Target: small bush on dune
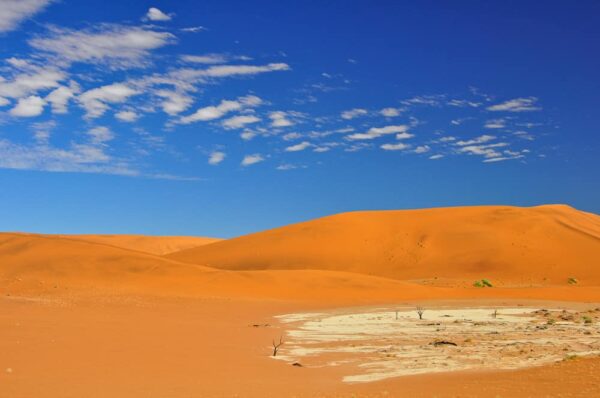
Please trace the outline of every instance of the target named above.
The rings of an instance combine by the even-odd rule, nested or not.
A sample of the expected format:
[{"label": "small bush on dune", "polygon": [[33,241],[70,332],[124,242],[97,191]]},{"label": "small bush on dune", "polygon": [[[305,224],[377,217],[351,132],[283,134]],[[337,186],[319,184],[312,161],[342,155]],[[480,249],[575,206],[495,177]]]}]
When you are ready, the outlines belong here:
[{"label": "small bush on dune", "polygon": [[487,279],[482,279],[474,282],[473,285],[475,287],[481,288],[488,287],[493,287],[492,283]]},{"label": "small bush on dune", "polygon": [[578,283],[578,280],[576,278],[572,277],[568,278],[568,283],[572,285]]}]

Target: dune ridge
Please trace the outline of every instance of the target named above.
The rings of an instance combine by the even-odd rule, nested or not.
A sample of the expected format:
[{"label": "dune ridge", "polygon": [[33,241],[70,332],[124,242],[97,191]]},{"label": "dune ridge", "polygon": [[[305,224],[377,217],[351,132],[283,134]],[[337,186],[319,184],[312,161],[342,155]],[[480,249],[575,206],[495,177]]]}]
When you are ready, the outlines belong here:
[{"label": "dune ridge", "polygon": [[158,236],[136,235],[129,235],[111,234],[109,235],[86,234],[82,235],[54,235],[54,236],[91,242],[109,245],[121,248],[140,251],[151,254],[164,255],[200,246],[217,242],[223,240],[219,238],[205,237],[175,236]]}]

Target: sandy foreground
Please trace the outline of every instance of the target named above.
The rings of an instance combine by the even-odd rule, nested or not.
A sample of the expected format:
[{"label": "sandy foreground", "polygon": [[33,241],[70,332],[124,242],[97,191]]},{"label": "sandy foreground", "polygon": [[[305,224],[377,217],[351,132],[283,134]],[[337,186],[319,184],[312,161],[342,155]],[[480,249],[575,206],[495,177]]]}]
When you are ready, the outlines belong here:
[{"label": "sandy foreground", "polygon": [[[170,238],[130,236],[70,236],[0,233],[0,397],[435,397],[600,397],[600,217],[559,206],[526,209],[498,207],[341,215],[225,241],[198,238]],[[472,282],[489,277],[495,287],[475,288]],[[272,341],[284,340],[276,358],[272,357]],[[415,307],[425,308],[423,320],[418,319]]]},{"label": "sandy foreground", "polygon": [[[271,357],[271,341],[282,336],[287,341],[290,328],[273,317],[277,314],[334,310],[317,303],[298,303],[283,301],[204,298],[171,299],[129,296],[61,298],[1,297],[0,302],[0,370],[0,392],[7,397],[314,397],[410,396],[437,397],[499,396],[503,397],[576,396],[597,396],[600,392],[600,357],[579,358],[516,370],[491,370],[424,374],[400,377],[365,383],[346,383],[343,378],[356,373],[355,364],[326,367],[311,366],[310,360],[301,368]],[[488,304],[521,304],[531,307],[549,306],[582,309],[581,304],[514,300],[492,301]],[[469,307],[482,302],[469,300],[451,303],[439,302],[441,306]],[[291,354],[288,348],[284,342],[279,355]],[[435,308],[436,302],[427,302],[428,308]]]}]

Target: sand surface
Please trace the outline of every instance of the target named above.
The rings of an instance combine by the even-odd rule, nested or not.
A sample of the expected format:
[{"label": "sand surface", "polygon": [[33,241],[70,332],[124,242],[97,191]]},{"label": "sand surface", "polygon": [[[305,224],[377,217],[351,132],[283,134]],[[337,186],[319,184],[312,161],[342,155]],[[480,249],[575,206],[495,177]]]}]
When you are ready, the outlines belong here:
[{"label": "sand surface", "polygon": [[61,237],[73,239],[78,239],[84,241],[104,244],[126,249],[135,250],[147,253],[159,255],[164,255],[221,241],[222,239],[217,238],[201,237],[169,236],[121,235],[58,235]]},{"label": "sand surface", "polygon": [[[345,214],[163,255],[179,244],[194,243],[158,238],[111,237],[99,240],[76,236],[0,233],[0,397],[397,397],[479,397],[600,396],[600,358],[595,355],[598,348],[598,313],[589,311],[600,306],[598,217],[561,206],[522,208],[487,207],[400,212],[366,212]],[[472,281],[486,277],[494,282],[494,288],[473,288]],[[271,357],[273,340],[284,339],[278,360]],[[437,338],[460,343],[455,346],[431,346]],[[425,306],[425,320],[416,320],[413,307]],[[501,315],[493,319],[488,316],[497,307]],[[574,317],[562,320],[563,308]],[[577,283],[567,283],[568,277],[577,277]]]}]

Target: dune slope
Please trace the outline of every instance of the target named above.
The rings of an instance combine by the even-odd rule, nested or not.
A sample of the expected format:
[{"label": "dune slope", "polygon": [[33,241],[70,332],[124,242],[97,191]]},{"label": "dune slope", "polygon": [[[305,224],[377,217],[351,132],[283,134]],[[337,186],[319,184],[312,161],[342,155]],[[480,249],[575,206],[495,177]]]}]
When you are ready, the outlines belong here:
[{"label": "dune slope", "polygon": [[217,242],[222,240],[218,238],[200,237],[172,236],[156,236],[134,235],[55,235],[61,237],[72,239],[76,239],[89,242],[104,244],[127,249],[134,250],[157,255],[164,255],[191,248]]},{"label": "dune slope", "polygon": [[548,205],[529,208],[497,206],[464,207],[398,211],[371,211],[344,213],[249,235],[175,253],[165,256],[175,260],[231,270],[311,269],[345,271],[404,280],[428,278],[443,278],[469,280],[488,278],[505,285],[566,284],[569,277],[576,277],[582,285],[600,285],[600,217],[562,205]]}]

